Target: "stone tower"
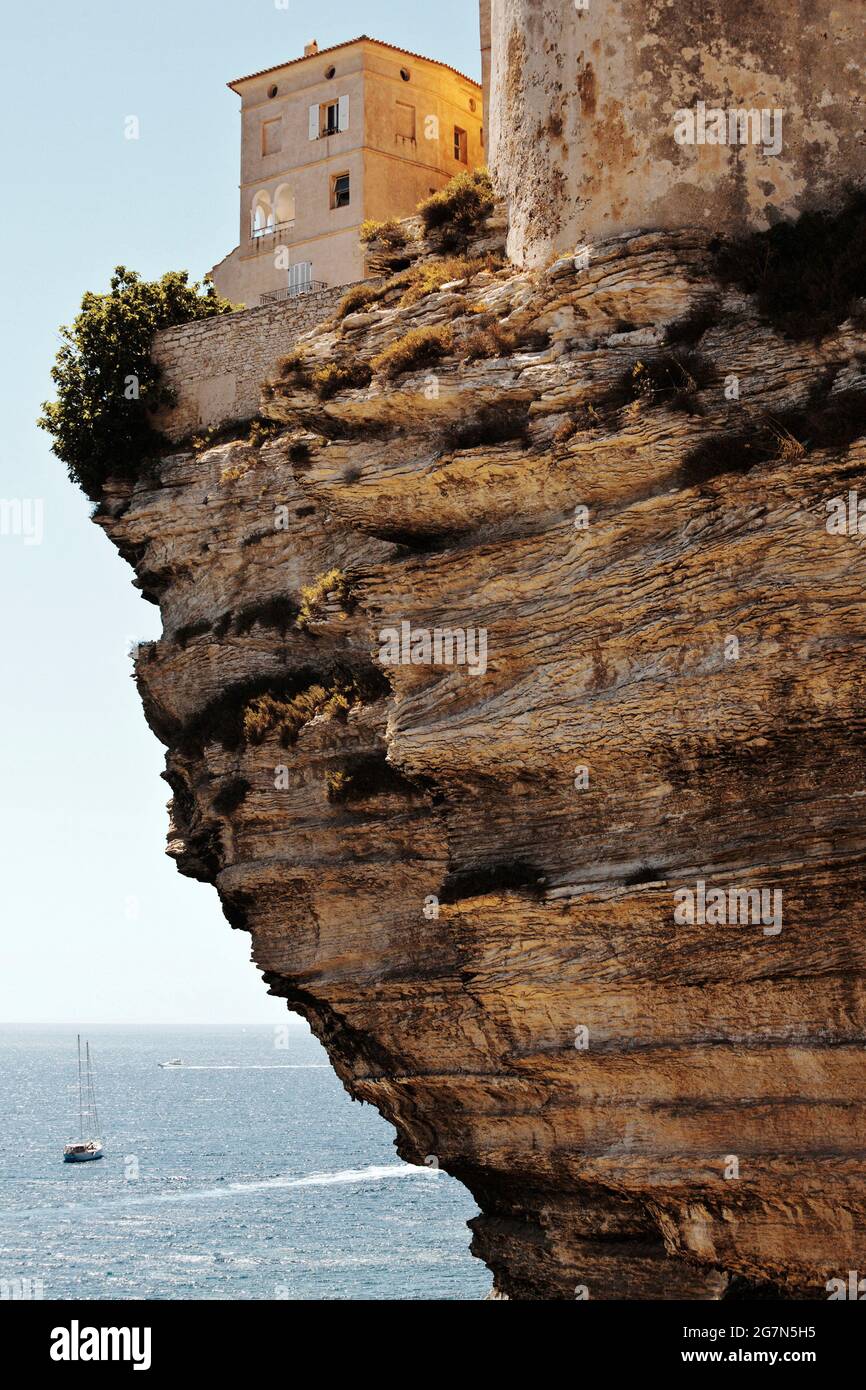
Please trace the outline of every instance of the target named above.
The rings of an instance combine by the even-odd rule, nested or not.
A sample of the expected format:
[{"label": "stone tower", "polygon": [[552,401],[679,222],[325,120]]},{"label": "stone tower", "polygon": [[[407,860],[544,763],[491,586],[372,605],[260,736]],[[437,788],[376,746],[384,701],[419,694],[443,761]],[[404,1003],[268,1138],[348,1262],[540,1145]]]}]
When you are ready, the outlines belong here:
[{"label": "stone tower", "polygon": [[543,0],[482,0],[482,29],[490,6],[490,102],[485,116],[490,165],[511,209],[510,254],[520,264],[535,264],[561,250],[627,230],[698,223],[723,232],[767,225],[810,208],[833,206],[866,180],[866,11],[862,0],[565,0],[553,6]]}]

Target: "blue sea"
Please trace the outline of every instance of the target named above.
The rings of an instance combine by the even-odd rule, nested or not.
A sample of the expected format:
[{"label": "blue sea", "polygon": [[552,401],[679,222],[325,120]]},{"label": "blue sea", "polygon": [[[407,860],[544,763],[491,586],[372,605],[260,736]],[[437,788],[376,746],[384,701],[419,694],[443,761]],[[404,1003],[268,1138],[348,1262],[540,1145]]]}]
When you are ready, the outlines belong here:
[{"label": "blue sea", "polygon": [[[78,1099],[74,1030],[0,1027],[0,1287],[8,1298],[16,1289],[49,1299],[110,1299],[312,1300],[481,1299],[490,1288],[490,1273],[468,1253],[468,1221],[478,1210],[463,1186],[435,1168],[409,1166],[396,1157],[393,1130],[373,1108],[351,1101],[307,1027],[90,1028],[105,1158],[77,1165],[62,1162],[62,1145],[76,1136]],[[182,1069],[160,1070],[158,1061],[182,1057]]]}]

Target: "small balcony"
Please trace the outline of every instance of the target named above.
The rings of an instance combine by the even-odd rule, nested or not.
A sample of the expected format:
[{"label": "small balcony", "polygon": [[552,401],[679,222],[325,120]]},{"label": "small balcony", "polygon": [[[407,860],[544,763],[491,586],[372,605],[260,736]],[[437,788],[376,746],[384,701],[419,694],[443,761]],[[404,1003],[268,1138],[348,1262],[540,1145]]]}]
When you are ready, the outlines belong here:
[{"label": "small balcony", "polygon": [[261,293],[259,297],[259,306],[261,306],[295,298],[303,295],[322,291],[328,288],[328,283],[315,280],[301,282],[297,285],[290,285],[271,291]]},{"label": "small balcony", "polygon": [[250,240],[252,250],[257,253],[263,249],[272,247],[276,243],[288,241],[295,227],[295,220],[293,219],[256,228],[251,231]]}]

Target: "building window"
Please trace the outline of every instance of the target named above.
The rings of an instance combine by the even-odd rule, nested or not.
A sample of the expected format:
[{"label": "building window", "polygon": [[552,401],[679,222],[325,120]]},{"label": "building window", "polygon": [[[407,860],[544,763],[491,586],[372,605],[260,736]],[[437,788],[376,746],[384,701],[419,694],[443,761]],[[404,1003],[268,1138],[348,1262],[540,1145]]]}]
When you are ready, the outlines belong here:
[{"label": "building window", "polygon": [[331,80],[335,76],[336,70],[335,66],[331,65],[326,71],[325,76],[327,80]]},{"label": "building window", "polygon": [[278,152],[281,148],[281,123],[279,119],[262,121],[261,153],[264,157]]},{"label": "building window", "polygon": [[400,69],[400,76],[404,82],[409,82],[411,74],[407,68],[404,67]]},{"label": "building window", "polygon": [[414,141],[416,130],[416,114],[414,106],[398,101],[396,105],[396,133],[398,137]]},{"label": "building window", "polygon": [[274,83],[268,90],[267,94],[269,99],[272,99],[276,97],[278,92],[278,87]]},{"label": "building window", "polygon": [[454,159],[463,163],[467,163],[468,159],[468,147],[467,132],[456,126],[454,128]]},{"label": "building window", "polygon": [[350,173],[344,173],[332,178],[331,183],[331,198],[330,207],[334,209],[349,206],[350,202]]},{"label": "building window", "polygon": [[310,106],[309,111],[309,136],[310,140],[332,136],[349,129],[349,97],[347,93],[336,100]]}]

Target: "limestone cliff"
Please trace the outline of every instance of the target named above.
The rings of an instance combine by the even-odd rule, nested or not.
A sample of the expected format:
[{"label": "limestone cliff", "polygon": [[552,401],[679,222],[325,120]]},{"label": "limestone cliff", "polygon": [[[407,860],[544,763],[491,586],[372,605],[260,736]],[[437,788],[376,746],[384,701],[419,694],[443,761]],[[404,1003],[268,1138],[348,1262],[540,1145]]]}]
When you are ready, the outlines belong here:
[{"label": "limestone cliff", "polygon": [[[173,792],[168,850],[182,872],[216,885],[230,924],[247,931],[270,988],[310,1021],[351,1095],[374,1104],[395,1126],[404,1159],[437,1162],[465,1183],[480,1205],[472,1244],[509,1298],[694,1298],[822,1295],[826,1279],[866,1265],[862,1103],[864,1088],[864,557],[849,493],[866,495],[866,341],[853,303],[809,335],[745,292],[705,231],[685,230],[618,237],[597,245],[587,265],[568,258],[525,272],[481,264],[410,303],[399,281],[355,313],[313,329],[263,394],[265,424],[178,446],[136,484],[109,484],[96,516],[163,614],[163,638],[140,649],[136,674],[149,724],[168,749],[166,778]],[[675,920],[675,893],[698,886],[781,891],[782,928]],[[486,628],[487,666],[383,663],[380,632]],[[399,342],[409,371],[379,357]]]}]

